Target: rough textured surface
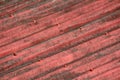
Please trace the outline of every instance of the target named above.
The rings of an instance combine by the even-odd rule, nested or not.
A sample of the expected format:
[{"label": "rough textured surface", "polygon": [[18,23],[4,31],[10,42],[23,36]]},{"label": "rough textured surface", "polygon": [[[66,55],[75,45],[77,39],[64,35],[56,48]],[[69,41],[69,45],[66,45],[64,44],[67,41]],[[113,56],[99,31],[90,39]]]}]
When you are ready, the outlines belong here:
[{"label": "rough textured surface", "polygon": [[0,80],[120,80],[120,0],[0,0]]}]

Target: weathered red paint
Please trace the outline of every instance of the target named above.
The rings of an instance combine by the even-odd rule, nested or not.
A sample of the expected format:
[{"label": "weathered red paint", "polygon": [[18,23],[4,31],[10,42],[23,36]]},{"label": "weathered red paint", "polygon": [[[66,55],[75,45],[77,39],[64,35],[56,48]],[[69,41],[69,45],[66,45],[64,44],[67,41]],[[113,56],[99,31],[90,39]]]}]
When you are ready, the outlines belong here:
[{"label": "weathered red paint", "polygon": [[8,0],[0,2],[0,11],[0,80],[119,80],[120,78],[120,0],[34,0],[36,1],[30,0],[13,0],[9,1]]}]

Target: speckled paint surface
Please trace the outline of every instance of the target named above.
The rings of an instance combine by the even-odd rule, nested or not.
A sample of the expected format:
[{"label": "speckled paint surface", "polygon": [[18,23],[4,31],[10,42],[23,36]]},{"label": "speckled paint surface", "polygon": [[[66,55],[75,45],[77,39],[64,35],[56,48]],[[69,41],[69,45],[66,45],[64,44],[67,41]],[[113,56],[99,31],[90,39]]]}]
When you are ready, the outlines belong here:
[{"label": "speckled paint surface", "polygon": [[120,80],[120,0],[0,0],[0,80]]}]

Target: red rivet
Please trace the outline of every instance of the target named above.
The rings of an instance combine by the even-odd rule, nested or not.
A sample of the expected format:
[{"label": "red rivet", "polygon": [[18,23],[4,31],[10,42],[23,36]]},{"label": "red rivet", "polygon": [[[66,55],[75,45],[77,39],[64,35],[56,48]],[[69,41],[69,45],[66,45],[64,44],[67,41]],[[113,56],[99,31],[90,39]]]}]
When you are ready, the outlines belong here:
[{"label": "red rivet", "polygon": [[13,14],[8,15],[11,17],[13,17]]},{"label": "red rivet", "polygon": [[17,56],[16,53],[13,53],[14,56]]},{"label": "red rivet", "polygon": [[37,21],[35,20],[32,21],[34,22],[32,23],[37,24]]},{"label": "red rivet", "polygon": [[81,30],[82,30],[81,26],[80,29]]},{"label": "red rivet", "polygon": [[64,65],[65,69],[67,66],[68,65]]},{"label": "red rivet", "polygon": [[93,69],[88,70],[91,71],[93,71]]},{"label": "red rivet", "polygon": [[108,35],[108,32],[105,32],[105,35]]}]

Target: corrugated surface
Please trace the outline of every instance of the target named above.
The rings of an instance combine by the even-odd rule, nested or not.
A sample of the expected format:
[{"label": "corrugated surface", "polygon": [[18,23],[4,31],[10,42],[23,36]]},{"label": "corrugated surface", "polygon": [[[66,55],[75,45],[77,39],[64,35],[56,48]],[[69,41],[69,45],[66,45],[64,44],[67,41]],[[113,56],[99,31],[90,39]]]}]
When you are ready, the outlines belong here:
[{"label": "corrugated surface", "polygon": [[120,0],[0,0],[0,80],[120,80]]}]

